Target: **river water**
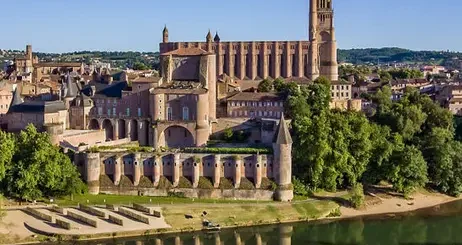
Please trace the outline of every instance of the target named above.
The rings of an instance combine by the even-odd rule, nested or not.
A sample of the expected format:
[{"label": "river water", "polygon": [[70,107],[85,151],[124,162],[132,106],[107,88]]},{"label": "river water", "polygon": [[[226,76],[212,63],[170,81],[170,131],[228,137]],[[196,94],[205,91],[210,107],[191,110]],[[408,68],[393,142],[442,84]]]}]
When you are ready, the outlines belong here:
[{"label": "river water", "polygon": [[372,216],[345,220],[302,223],[255,227],[223,230],[218,233],[187,233],[175,235],[171,234],[167,235],[151,236],[72,243],[66,243],[65,245],[73,244],[80,245],[196,245],[304,245],[318,244],[325,245],[331,244],[346,245],[364,244],[368,245],[381,244],[385,245],[402,244],[462,244],[462,200],[440,206],[399,215],[390,215]]}]

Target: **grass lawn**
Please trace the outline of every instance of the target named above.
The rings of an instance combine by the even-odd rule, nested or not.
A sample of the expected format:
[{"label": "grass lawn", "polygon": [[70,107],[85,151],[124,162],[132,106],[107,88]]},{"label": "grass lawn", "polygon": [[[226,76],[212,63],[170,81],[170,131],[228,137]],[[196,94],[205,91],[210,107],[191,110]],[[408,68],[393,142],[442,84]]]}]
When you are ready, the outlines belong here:
[{"label": "grass lawn", "polygon": [[[232,226],[242,226],[257,225],[273,223],[304,220],[321,218],[327,215],[339,206],[335,202],[327,201],[312,201],[307,201],[292,203],[278,203],[274,202],[270,203],[250,204],[220,204],[198,205],[180,205],[182,204],[162,207],[163,214],[167,222],[174,229],[183,231],[201,228],[204,217],[200,215],[205,211],[207,212],[206,219],[212,222],[219,224],[223,227]],[[186,219],[184,214],[192,215],[193,219]]]},{"label": "grass lawn", "polygon": [[68,196],[60,199],[55,200],[55,204],[62,206],[75,206],[79,203],[94,205],[114,204],[125,205],[134,203],[159,205],[172,204],[192,204],[196,203],[221,204],[241,204],[246,203],[250,204],[263,203],[271,203],[271,201],[247,201],[237,200],[203,199],[177,198],[179,197],[160,197],[138,196],[131,196],[109,195],[88,195],[75,195],[72,197]]}]

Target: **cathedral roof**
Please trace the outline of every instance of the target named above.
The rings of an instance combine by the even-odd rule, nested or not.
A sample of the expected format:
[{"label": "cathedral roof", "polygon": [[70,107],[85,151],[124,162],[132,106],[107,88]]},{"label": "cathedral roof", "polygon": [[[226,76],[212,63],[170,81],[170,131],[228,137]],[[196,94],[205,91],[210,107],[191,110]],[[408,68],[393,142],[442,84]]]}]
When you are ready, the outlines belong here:
[{"label": "cathedral roof", "polygon": [[282,113],[281,118],[279,124],[279,126],[276,139],[276,144],[292,144],[293,142],[289,131],[283,114]]},{"label": "cathedral roof", "polygon": [[163,54],[161,55],[168,56],[166,55],[184,56],[191,56],[204,55],[208,55],[213,54],[199,48],[181,48]]}]

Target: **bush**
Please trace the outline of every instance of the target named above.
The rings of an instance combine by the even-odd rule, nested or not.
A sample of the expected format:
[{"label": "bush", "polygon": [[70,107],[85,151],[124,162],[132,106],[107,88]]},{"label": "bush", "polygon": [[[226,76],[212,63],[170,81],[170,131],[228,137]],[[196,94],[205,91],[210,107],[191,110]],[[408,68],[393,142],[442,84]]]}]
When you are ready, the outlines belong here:
[{"label": "bush", "polygon": [[308,189],[307,187],[302,181],[295,177],[294,176],[292,180],[294,191],[294,195],[303,196],[305,197],[309,195]]},{"label": "bush", "polygon": [[233,130],[230,128],[226,128],[224,131],[223,138],[224,136],[224,140],[229,141],[231,141],[233,137]]},{"label": "bush", "polygon": [[254,184],[248,179],[244,177],[242,179],[241,177],[241,182],[239,188],[239,189],[244,190],[254,190],[255,188]]},{"label": "bush", "polygon": [[219,154],[272,154],[273,152],[272,148],[195,148],[191,147],[189,148],[185,148],[184,147],[183,152],[188,153],[207,153],[214,154],[212,153]]},{"label": "bush", "polygon": [[360,183],[358,183],[352,188],[351,193],[350,202],[351,206],[357,209],[363,207],[365,198],[364,194],[363,185]]},{"label": "bush", "polygon": [[342,214],[340,209],[339,207],[331,211],[327,217],[340,217]]},{"label": "bush", "polygon": [[199,179],[198,188],[201,189],[214,189],[214,187],[212,183],[208,178],[201,176]]},{"label": "bush", "polygon": [[273,181],[268,178],[262,178],[262,180],[261,184],[260,189],[267,190],[275,191],[277,188],[277,184]]}]

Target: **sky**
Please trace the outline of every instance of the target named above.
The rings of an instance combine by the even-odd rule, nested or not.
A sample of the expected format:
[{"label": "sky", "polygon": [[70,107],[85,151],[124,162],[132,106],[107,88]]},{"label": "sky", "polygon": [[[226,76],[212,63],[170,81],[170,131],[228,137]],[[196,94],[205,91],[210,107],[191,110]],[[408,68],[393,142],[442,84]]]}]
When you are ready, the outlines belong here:
[{"label": "sky", "polygon": [[[0,36],[0,49],[24,49],[26,44],[32,44],[35,51],[56,53],[86,50],[119,51],[158,51],[164,25],[168,26],[171,41],[204,41],[209,28],[212,32],[218,31],[222,41],[251,40],[308,40],[308,22],[309,0],[117,0],[0,0],[1,7],[2,29]],[[340,49],[375,47],[399,47],[417,50],[441,50],[462,51],[462,20],[459,16],[462,11],[462,0],[334,0],[336,36]]]}]

